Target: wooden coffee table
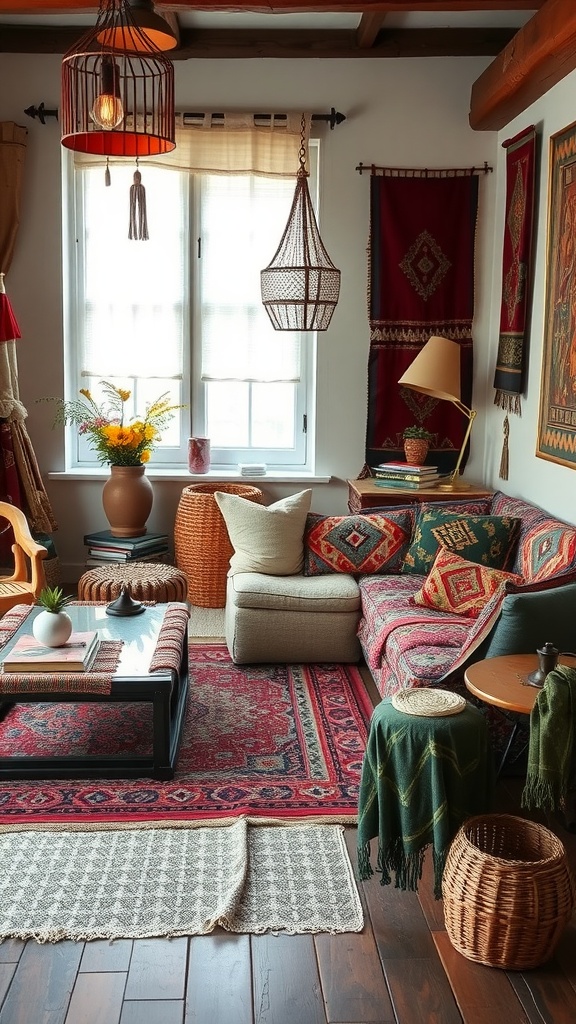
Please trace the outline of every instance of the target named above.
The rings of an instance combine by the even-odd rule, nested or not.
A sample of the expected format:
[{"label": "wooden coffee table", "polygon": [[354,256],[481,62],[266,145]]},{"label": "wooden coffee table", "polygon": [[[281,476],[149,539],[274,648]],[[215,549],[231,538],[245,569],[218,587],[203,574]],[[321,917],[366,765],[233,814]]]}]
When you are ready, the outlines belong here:
[{"label": "wooden coffee table", "polygon": [[[38,779],[95,777],[108,778],[130,778],[146,776],[164,780],[173,778],[183,729],[188,691],[188,654],[187,631],[183,639],[179,670],[163,669],[150,673],[149,668],[167,606],[163,604],[146,607],[142,614],[128,617],[115,617],[106,615],[105,606],[80,603],[67,608],[75,630],[97,629],[102,640],[123,640],[120,659],[112,681],[111,692],[106,694],[69,692],[33,692],[11,693],[3,700],[4,712],[15,703],[95,703],[142,702],[151,706],[151,753],[142,755],[116,753],[111,755],[101,754],[61,756],[0,756],[0,779]],[[41,612],[40,608],[34,610],[0,652],[0,659],[9,652],[19,635],[30,632],[33,615]]]},{"label": "wooden coffee table", "polygon": [[[497,772],[499,776],[505,763],[521,723],[521,716],[530,715],[540,689],[528,682],[529,675],[538,669],[538,657],[536,653],[507,655],[483,660],[471,665],[465,670],[464,678],[467,689],[479,699],[498,708],[506,715],[512,718],[513,727]],[[576,657],[561,655],[558,663],[576,667]]]}]

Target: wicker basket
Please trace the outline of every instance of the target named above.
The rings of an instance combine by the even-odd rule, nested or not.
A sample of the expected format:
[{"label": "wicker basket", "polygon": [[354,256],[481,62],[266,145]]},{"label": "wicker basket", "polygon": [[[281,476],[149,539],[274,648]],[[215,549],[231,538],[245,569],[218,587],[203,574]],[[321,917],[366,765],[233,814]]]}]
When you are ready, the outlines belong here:
[{"label": "wicker basket", "polygon": [[448,853],[442,884],[446,930],[454,947],[467,958],[494,967],[522,970],[538,966],[550,958],[563,931],[571,917],[575,898],[574,884],[563,845],[555,834],[537,823],[508,815],[470,817],[458,831]]},{"label": "wicker basket", "polygon": [[214,496],[215,490],[237,495],[253,502],[262,503],[263,497],[262,491],[253,486],[231,483],[216,483],[212,484],[194,484],[183,489],[176,514],[174,540],[176,566],[188,576],[188,600],[196,606],[212,608],[225,607],[227,574],[233,550],[223,518]]}]

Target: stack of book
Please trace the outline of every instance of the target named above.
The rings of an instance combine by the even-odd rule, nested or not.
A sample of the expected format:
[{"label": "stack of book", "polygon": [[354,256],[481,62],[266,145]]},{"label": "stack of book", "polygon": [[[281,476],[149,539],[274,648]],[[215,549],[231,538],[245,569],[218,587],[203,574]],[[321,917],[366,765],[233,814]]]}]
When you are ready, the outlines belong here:
[{"label": "stack of book", "polygon": [[73,632],[66,643],[56,648],[47,647],[39,643],[32,634],[21,635],[3,661],[3,671],[17,673],[44,672],[88,672],[96,657],[100,643],[98,631],[92,631]]},{"label": "stack of book", "polygon": [[379,464],[374,470],[375,478],[375,484],[382,487],[415,490],[434,487],[440,478],[438,467],[425,465],[421,466],[398,461]]},{"label": "stack of book", "polygon": [[84,542],[88,549],[87,565],[105,565],[114,562],[126,563],[134,561],[159,562],[170,562],[169,539],[167,535],[148,533],[138,537],[124,538],[113,536],[110,531],[100,531],[85,535]]}]

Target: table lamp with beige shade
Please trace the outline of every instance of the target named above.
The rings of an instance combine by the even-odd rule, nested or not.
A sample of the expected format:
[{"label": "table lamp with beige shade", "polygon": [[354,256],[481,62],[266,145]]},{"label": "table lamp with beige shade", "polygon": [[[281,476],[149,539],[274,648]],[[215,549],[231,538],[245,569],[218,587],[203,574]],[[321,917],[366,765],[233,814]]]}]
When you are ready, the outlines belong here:
[{"label": "table lamp with beige shade", "polygon": [[468,423],[455,467],[447,480],[437,485],[439,490],[450,491],[467,490],[470,485],[459,477],[460,468],[465,448],[469,438],[476,412],[468,407],[461,401],[460,366],[460,347],[458,343],[441,336],[432,336],[418,354],[397,383],[403,386],[437,399],[451,402],[467,418]]}]

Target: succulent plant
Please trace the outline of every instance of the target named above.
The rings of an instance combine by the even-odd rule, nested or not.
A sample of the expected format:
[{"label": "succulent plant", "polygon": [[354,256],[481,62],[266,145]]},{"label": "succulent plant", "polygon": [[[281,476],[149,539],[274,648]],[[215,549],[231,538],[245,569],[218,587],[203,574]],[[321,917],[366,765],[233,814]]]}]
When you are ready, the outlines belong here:
[{"label": "succulent plant", "polygon": [[41,606],[47,611],[54,613],[61,612],[74,598],[70,595],[66,596],[60,587],[56,586],[54,587],[46,587],[40,592],[36,603]]},{"label": "succulent plant", "polygon": [[432,440],[433,436],[430,432],[423,427],[417,425],[413,425],[405,428],[403,432],[403,439],[420,439],[430,441]]}]

